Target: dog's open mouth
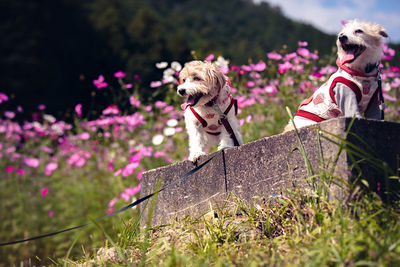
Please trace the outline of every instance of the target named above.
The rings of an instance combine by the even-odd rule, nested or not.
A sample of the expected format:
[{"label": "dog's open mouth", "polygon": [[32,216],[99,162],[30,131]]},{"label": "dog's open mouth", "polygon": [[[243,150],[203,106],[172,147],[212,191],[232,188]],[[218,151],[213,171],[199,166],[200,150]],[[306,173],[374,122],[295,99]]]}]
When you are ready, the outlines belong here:
[{"label": "dog's open mouth", "polygon": [[341,44],[342,49],[344,50],[346,54],[340,59],[341,63],[341,64],[350,63],[357,59],[361,54],[365,51],[366,47],[361,45],[347,43],[345,44]]},{"label": "dog's open mouth", "polygon": [[195,106],[201,98],[202,96],[203,98],[203,94],[201,93],[200,93],[193,95],[189,95],[186,101],[186,104],[189,106]]}]

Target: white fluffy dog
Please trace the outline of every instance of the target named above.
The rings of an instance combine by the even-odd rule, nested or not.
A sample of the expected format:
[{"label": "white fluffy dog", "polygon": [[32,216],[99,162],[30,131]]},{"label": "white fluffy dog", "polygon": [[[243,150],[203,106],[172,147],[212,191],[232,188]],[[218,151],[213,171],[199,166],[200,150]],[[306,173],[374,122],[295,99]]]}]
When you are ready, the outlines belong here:
[{"label": "white fluffy dog", "polygon": [[219,143],[218,150],[225,148],[243,144],[242,137],[239,131],[239,124],[236,117],[237,109],[236,100],[232,98],[229,85],[225,76],[214,63],[203,61],[192,61],[186,64],[179,75],[180,84],[177,88],[177,93],[181,96],[187,97],[186,103],[182,105],[184,112],[186,127],[189,137],[189,160],[195,162],[202,155],[206,154],[206,149]]},{"label": "white fluffy dog", "polygon": [[[379,92],[378,86],[379,72],[379,66],[382,54],[382,37],[389,37],[382,25],[354,20],[344,25],[337,39],[338,56],[337,61],[338,70],[330,77],[328,81],[315,91],[311,97],[302,102],[294,119],[295,124],[297,128],[311,125],[332,118],[341,116],[350,117],[356,116],[377,119],[383,119],[383,107],[379,105],[383,103],[382,95]],[[292,130],[294,128],[291,122],[286,126],[284,131]]]}]

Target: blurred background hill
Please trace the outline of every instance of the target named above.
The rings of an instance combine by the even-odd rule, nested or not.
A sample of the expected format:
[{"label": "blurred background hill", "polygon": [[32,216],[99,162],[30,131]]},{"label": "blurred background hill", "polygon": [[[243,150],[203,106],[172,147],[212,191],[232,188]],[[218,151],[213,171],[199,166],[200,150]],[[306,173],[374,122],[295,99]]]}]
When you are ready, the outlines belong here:
[{"label": "blurred background hill", "polygon": [[[289,51],[297,48],[297,41],[308,41],[310,50],[318,50],[321,56],[334,53],[335,36],[326,34],[309,25],[293,21],[285,17],[279,9],[266,3],[255,4],[249,0],[198,1],[194,0],[90,0],[86,1],[72,0],[44,0],[40,1],[2,0],[0,6],[0,92],[4,92],[12,98],[14,105],[21,105],[27,113],[37,110],[38,104],[45,104],[48,112],[66,120],[66,114],[78,103],[87,104],[95,90],[92,81],[102,74],[110,81],[115,71],[124,70],[130,78],[135,74],[140,75],[140,94],[144,102],[151,93],[149,82],[158,79],[162,76],[155,66],[155,62],[176,60],[182,63],[193,59],[192,50],[202,59],[210,53],[222,55],[235,64],[264,60],[266,52],[281,49],[284,44]],[[393,64],[399,64],[399,58],[397,54]],[[391,44],[391,48],[399,49],[399,45]]]}]

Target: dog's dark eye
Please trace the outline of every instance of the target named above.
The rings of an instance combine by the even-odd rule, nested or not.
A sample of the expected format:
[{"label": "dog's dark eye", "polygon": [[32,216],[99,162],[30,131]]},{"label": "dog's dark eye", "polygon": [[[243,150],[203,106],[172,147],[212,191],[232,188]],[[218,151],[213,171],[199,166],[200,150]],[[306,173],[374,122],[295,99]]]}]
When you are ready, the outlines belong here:
[{"label": "dog's dark eye", "polygon": [[201,78],[197,76],[194,76],[193,79],[195,81],[201,81]]},{"label": "dog's dark eye", "polygon": [[354,32],[357,34],[363,33],[364,32],[360,29],[358,29]]}]

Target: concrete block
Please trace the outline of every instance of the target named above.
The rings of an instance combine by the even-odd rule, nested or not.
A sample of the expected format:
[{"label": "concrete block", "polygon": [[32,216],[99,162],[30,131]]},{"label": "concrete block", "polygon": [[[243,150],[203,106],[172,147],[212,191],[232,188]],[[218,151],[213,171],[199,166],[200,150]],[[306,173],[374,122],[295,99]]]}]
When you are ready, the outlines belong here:
[{"label": "concrete block", "polygon": [[[312,188],[311,183],[304,159],[299,150],[294,148],[299,146],[299,142],[294,130],[286,133],[260,139],[241,146],[227,149],[200,158],[199,164],[214,156],[210,163],[193,175],[181,181],[159,194],[155,211],[152,221],[153,225],[163,224],[176,218],[180,219],[187,215],[198,216],[210,210],[210,206],[224,202],[230,193],[234,194],[249,204],[253,203],[256,198],[268,198],[287,189],[293,189],[297,187]],[[304,145],[306,154],[315,173],[319,173],[320,166],[334,166],[333,162],[337,161],[336,167],[330,171],[335,175],[351,181],[349,174],[352,162],[351,156],[344,150],[338,155],[339,147],[322,136],[337,140],[323,131],[326,131],[339,137],[343,138],[350,123],[351,118],[341,118],[328,120],[317,125],[320,134],[318,139],[317,130],[311,127],[302,128],[299,132],[300,137]],[[365,150],[378,159],[385,161],[391,170],[395,171],[399,168],[400,142],[400,124],[396,123],[372,120],[356,119],[346,140]],[[170,183],[195,167],[192,162],[187,161],[148,171],[143,174],[141,197],[153,192],[157,178],[162,178],[163,186]],[[376,171],[369,162],[361,161],[360,166],[361,170],[374,190],[388,186],[395,188],[399,183],[395,181],[391,184],[385,183],[381,172]],[[330,191],[330,198],[343,199],[349,194],[339,186],[331,186]],[[143,225],[147,220],[145,211],[141,221]]]}]

